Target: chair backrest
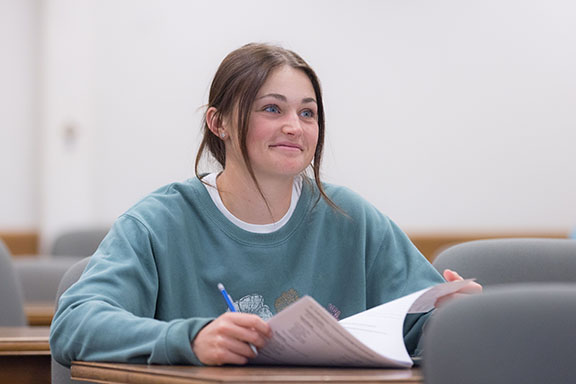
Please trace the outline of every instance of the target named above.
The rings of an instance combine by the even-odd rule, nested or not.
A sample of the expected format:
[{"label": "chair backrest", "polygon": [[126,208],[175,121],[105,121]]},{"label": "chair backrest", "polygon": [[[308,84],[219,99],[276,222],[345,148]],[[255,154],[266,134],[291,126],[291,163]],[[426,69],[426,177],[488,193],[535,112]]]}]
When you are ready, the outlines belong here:
[{"label": "chair backrest", "polygon": [[91,256],[96,250],[108,232],[108,228],[92,228],[94,229],[77,230],[66,232],[59,235],[55,240],[51,250],[50,254],[58,256]]},{"label": "chair backrest", "polygon": [[462,276],[466,278],[476,278],[479,283],[486,287],[501,284],[532,282],[576,282],[576,240],[568,239],[544,239],[524,238],[522,239],[495,239],[472,241],[453,246],[441,252],[433,261],[434,267],[441,272],[447,268],[455,270]]},{"label": "chair backrest", "polygon": [[576,284],[557,283],[547,284],[531,283],[495,287],[483,294],[454,300],[439,308],[429,320],[423,336],[423,376],[427,384],[468,384],[485,383],[498,384],[520,383],[524,384],[541,383],[573,383],[576,377],[576,365],[574,361],[574,347],[576,340],[574,333],[576,314]]},{"label": "chair backrest", "polygon": [[76,262],[82,259],[82,257],[63,256],[59,257],[52,257],[49,255],[38,255],[36,256],[19,256],[13,260],[13,266],[20,283],[22,290],[24,302],[54,302],[60,282],[65,272]]},{"label": "chair backrest", "polygon": [[23,326],[27,325],[27,320],[24,311],[23,295],[20,283],[14,269],[11,254],[1,239],[0,242],[0,326]]},{"label": "chair backrest", "polygon": [[[58,287],[56,298],[56,310],[58,307],[58,302],[61,295],[73,284],[80,278],[90,259],[90,257],[85,257],[70,267],[63,276]],[[62,384],[75,383],[77,382],[70,379],[70,369],[62,365],[53,358],[51,360],[51,368],[52,384]]]}]

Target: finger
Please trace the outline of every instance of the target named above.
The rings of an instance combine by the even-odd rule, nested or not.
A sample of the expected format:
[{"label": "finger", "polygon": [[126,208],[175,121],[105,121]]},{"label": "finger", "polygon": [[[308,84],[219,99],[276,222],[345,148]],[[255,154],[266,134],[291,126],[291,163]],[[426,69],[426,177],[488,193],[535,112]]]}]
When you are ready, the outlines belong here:
[{"label": "finger", "polygon": [[457,293],[468,294],[472,294],[481,293],[483,289],[483,287],[479,284],[475,282],[470,282],[470,283],[460,288],[457,292]]},{"label": "finger", "polygon": [[213,332],[209,329],[204,328],[207,332],[201,331],[192,343],[192,347],[195,353],[204,364],[209,365],[238,364],[238,365],[247,363],[248,359],[256,356],[248,344],[232,337],[218,332]]},{"label": "finger", "polygon": [[238,341],[235,341],[226,337],[221,336],[217,336],[209,340],[205,340],[198,337],[192,342],[192,349],[201,362],[206,365],[213,365],[234,364],[239,365],[246,364],[250,356],[248,356],[237,352],[242,350],[242,348],[234,344],[242,344]]},{"label": "finger", "polygon": [[234,352],[229,350],[223,350],[219,351],[214,351],[214,357],[210,360],[204,363],[208,365],[223,365],[227,364],[240,365],[245,365],[248,361],[248,357]]},{"label": "finger", "polygon": [[244,343],[248,343],[253,345],[258,348],[263,348],[267,343],[269,339],[259,333],[253,329],[238,327],[231,330],[231,336],[240,341]]},{"label": "finger", "polygon": [[[219,333],[223,336],[233,339],[238,340],[245,343],[250,343],[254,345],[259,348],[264,347],[268,340],[268,338],[257,331],[256,329],[243,326],[242,321],[238,322],[235,322],[235,319],[223,319],[218,324],[219,329]],[[243,324],[249,324],[248,322]]]},{"label": "finger", "polygon": [[446,281],[452,281],[463,280],[463,279],[458,273],[454,271],[449,269],[445,269],[443,273],[443,277],[444,277]]},{"label": "finger", "polygon": [[436,301],[435,304],[436,307],[443,305],[446,302],[455,298],[463,297],[468,296],[471,294],[477,294],[482,292],[483,288],[480,284],[474,282],[470,282],[470,283],[453,293],[439,297]]},{"label": "finger", "polygon": [[222,316],[227,315],[234,323],[242,327],[254,329],[257,332],[266,337],[271,337],[272,333],[271,329],[268,323],[263,320],[258,316],[253,314],[237,313],[228,313]]},{"label": "finger", "polygon": [[248,342],[243,341],[239,339],[228,338],[221,343],[222,348],[227,350],[231,353],[236,355],[241,356],[247,359],[256,357],[257,355],[252,348]]}]

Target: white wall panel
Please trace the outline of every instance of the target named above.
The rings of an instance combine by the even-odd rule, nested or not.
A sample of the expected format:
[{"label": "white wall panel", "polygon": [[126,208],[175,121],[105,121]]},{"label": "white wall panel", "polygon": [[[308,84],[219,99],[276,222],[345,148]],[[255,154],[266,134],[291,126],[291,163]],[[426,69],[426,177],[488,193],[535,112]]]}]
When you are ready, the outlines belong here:
[{"label": "white wall panel", "polygon": [[38,81],[39,39],[38,34],[39,8],[36,0],[1,0],[0,5],[0,178],[0,230],[28,230],[37,228],[39,219],[39,173],[36,168],[40,158],[39,154],[38,139],[40,133],[38,112]]},{"label": "white wall panel", "polygon": [[[249,41],[276,41],[299,52],[315,67],[324,85],[328,127],[325,180],[350,186],[387,213],[408,231],[569,230],[576,222],[576,180],[574,176],[576,130],[576,25],[573,21],[576,5],[569,0],[413,1],[293,1],[280,5],[262,1],[221,1],[47,0],[45,45],[48,57],[45,68],[45,190],[43,231],[48,235],[66,226],[108,223],[140,198],[162,184],[191,176],[201,116],[198,110],[206,100],[207,89],[218,64],[229,51]],[[67,124],[75,125],[78,138],[72,148],[65,148],[62,132]]]}]

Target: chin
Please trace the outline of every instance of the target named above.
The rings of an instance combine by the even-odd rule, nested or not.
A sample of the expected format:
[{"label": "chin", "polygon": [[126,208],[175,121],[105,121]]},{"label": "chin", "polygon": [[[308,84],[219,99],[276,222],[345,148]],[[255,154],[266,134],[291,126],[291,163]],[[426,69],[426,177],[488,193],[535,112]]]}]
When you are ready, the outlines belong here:
[{"label": "chin", "polygon": [[264,171],[261,173],[271,176],[282,178],[293,178],[301,174],[305,169],[300,168],[288,169],[284,169],[279,169]]}]

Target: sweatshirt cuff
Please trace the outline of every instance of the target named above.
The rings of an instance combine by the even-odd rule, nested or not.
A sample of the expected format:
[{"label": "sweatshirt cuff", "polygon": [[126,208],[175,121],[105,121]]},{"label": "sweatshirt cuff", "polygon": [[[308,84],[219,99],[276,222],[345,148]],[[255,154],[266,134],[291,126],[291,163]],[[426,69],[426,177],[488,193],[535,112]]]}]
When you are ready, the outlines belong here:
[{"label": "sweatshirt cuff", "polygon": [[420,357],[423,351],[422,346],[422,333],[428,319],[434,311],[432,311],[425,313],[411,314],[407,314],[404,323],[404,340],[407,351],[413,357]]},{"label": "sweatshirt cuff", "polygon": [[210,322],[214,320],[213,318],[194,318],[196,319],[177,320],[170,323],[166,332],[163,343],[159,343],[157,351],[150,356],[149,364],[165,364],[174,365],[178,364],[191,365],[195,365],[199,366],[204,365],[193,352],[192,345],[193,340],[201,329]]}]

